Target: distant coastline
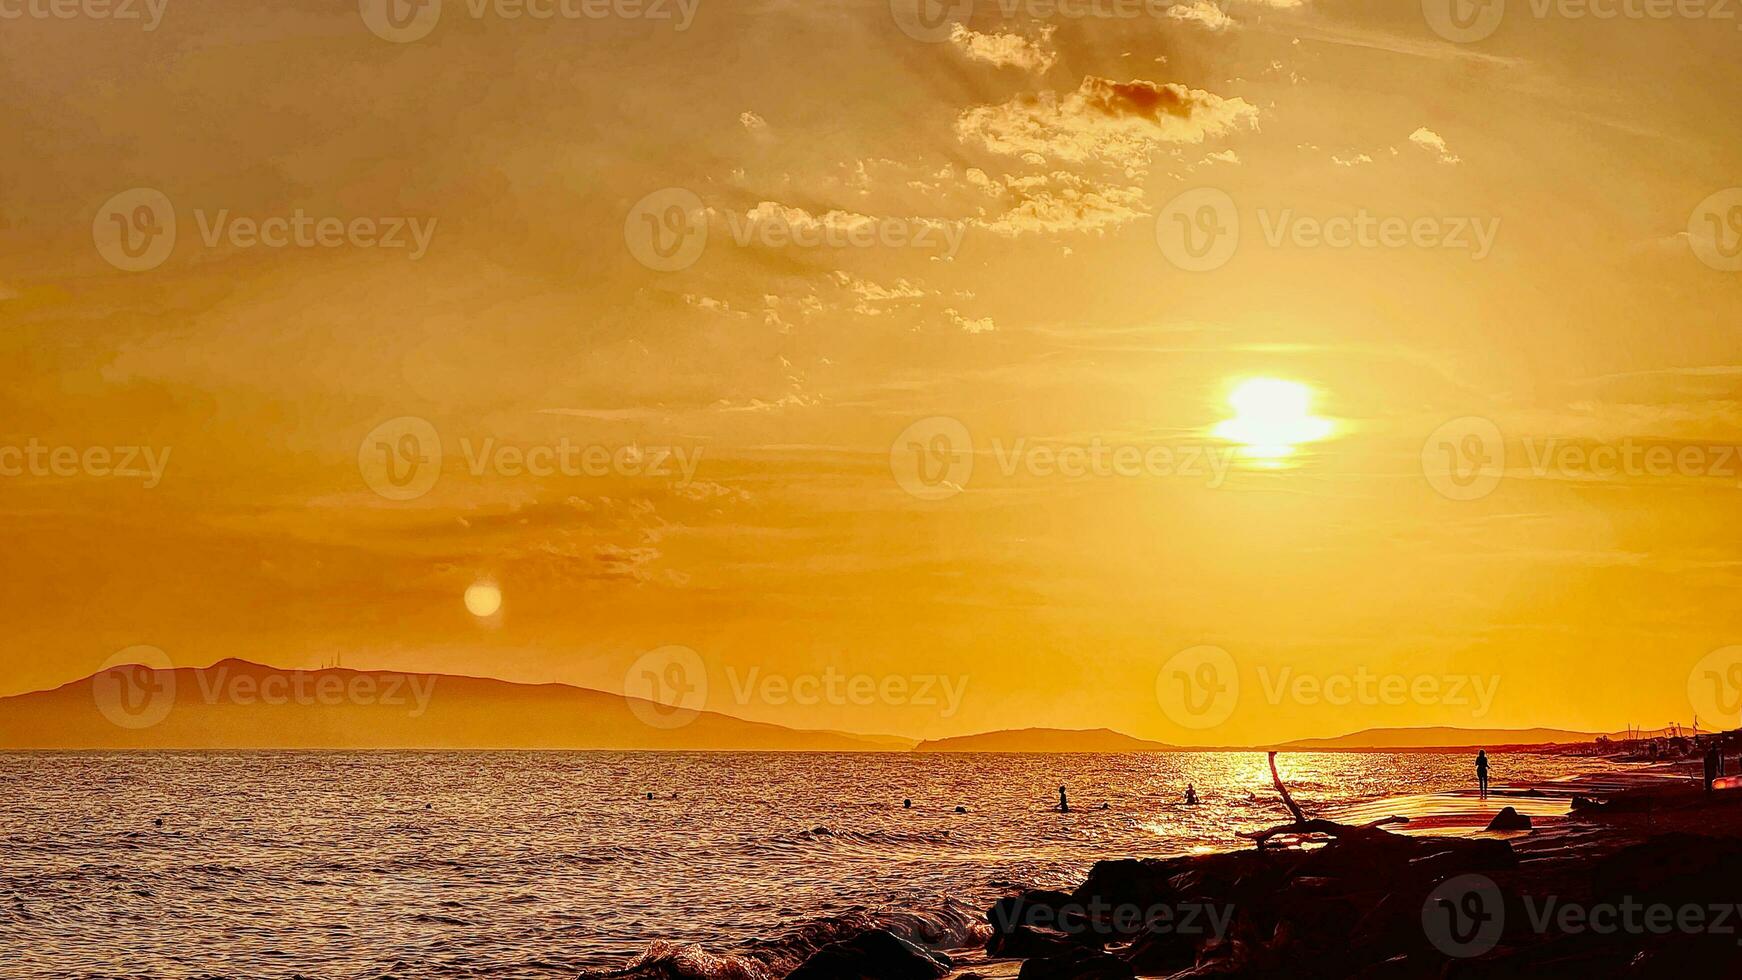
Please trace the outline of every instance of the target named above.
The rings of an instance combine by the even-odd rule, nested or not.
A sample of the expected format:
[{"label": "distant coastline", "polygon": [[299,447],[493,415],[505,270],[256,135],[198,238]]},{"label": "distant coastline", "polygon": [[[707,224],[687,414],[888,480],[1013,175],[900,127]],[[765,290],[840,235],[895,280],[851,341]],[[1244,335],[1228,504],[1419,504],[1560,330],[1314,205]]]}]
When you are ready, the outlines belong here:
[{"label": "distant coastline", "polygon": [[563,684],[528,684],[481,677],[338,668],[291,670],[231,659],[204,668],[121,665],[49,690],[0,698],[0,749],[258,749],[549,750],[1017,753],[1252,752],[1257,751],[1427,753],[1468,750],[1593,752],[1606,735],[1557,729],[1386,728],[1269,744],[1196,746],[1146,740],[1109,729],[1028,728],[922,740],[902,736],[793,728],[703,709],[667,706],[643,699]]}]

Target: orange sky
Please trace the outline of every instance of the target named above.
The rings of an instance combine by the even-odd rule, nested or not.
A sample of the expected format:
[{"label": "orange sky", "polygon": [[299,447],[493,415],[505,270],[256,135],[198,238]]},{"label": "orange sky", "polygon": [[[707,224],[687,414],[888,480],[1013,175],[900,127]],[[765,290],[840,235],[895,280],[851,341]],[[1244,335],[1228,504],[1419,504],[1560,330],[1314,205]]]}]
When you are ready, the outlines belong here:
[{"label": "orange sky", "polygon": [[[699,1],[688,24],[635,17],[527,19],[451,0],[423,37],[380,38],[350,4],[169,0],[156,27],[91,17],[0,21],[0,372],[0,515],[8,640],[0,695],[57,685],[140,643],[189,666],[235,656],[295,667],[331,662],[623,687],[646,650],[687,646],[706,668],[709,709],[797,726],[934,736],[1027,725],[1110,727],[1165,741],[1213,745],[1331,734],[1377,725],[1652,727],[1691,717],[1690,672],[1713,651],[1742,641],[1737,548],[1742,465],[1718,448],[1742,440],[1742,276],[1729,263],[1742,231],[1740,131],[1741,39],[1735,20],[1584,20],[1512,10],[1489,38],[1458,44],[1433,33],[1416,3],[1235,0],[1122,17],[1006,16],[995,2],[964,5],[934,33],[900,4]],[[1239,449],[1215,434],[1236,383],[1254,377],[1300,382],[1332,430],[1276,461],[1241,454],[1221,475],[1186,465]],[[1201,645],[1225,650],[1240,689],[1226,710],[1180,714],[1170,657]],[[1504,475],[1473,493],[1423,471],[1444,445],[1505,450]],[[912,425],[920,425],[921,447],[972,445],[966,484],[898,480]],[[102,230],[162,201],[174,208],[174,248],[128,258]],[[1123,475],[1060,474],[1047,451],[1098,446],[1170,461]],[[431,485],[384,492],[371,463],[436,440],[444,457]],[[869,677],[879,694],[793,700],[769,678]],[[1239,244],[1197,272],[1178,240],[1233,219]],[[249,223],[302,217],[305,244],[261,245]],[[1409,234],[1332,248],[1340,219]],[[485,580],[500,588],[501,608],[480,617],[462,596]],[[1321,696],[1367,676],[1413,692]],[[1650,446],[1695,450],[1688,465],[1647,466]],[[157,477],[107,474],[130,446]],[[912,693],[924,678],[961,691],[952,704]]]}]

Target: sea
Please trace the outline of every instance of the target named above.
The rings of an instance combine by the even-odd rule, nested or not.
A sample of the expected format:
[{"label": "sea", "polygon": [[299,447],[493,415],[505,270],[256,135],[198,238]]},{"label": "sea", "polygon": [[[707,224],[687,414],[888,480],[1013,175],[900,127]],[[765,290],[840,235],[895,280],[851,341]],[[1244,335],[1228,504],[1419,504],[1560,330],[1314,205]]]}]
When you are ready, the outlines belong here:
[{"label": "sea", "polygon": [[[0,976],[42,978],[212,978],[620,977],[779,980],[819,944],[879,925],[943,950],[982,944],[986,906],[1017,887],[1073,887],[1097,859],[1167,856],[1248,846],[1235,835],[1285,821],[1262,752],[1105,755],[502,752],[0,753]],[[1291,792],[1307,809],[1472,785],[1469,755],[1286,753],[1278,763]],[[1493,781],[1554,779],[1590,769],[1589,760],[1530,754],[1493,756]],[[1066,786],[1071,811],[1058,812],[1058,786]],[[1188,784],[1199,794],[1200,806],[1181,804]]]}]

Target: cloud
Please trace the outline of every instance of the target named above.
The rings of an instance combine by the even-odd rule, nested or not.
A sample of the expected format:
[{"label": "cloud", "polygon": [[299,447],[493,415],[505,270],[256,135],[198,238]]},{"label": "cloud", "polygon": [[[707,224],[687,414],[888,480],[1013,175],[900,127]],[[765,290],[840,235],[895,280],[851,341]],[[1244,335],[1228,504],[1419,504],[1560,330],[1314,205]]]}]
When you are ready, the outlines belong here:
[{"label": "cloud", "polygon": [[[1198,25],[1212,31],[1220,31],[1239,26],[1227,13],[1234,0],[1177,0],[1167,7],[1167,16],[1173,19]],[[1293,10],[1306,6],[1308,0],[1242,0],[1252,5],[1277,10]]]},{"label": "cloud", "polygon": [[1230,99],[1175,83],[1157,83],[1141,80],[1119,82],[1088,75],[1075,92],[1027,94],[1004,104],[969,108],[958,117],[955,128],[958,138],[999,154],[1019,157],[1039,165],[1055,160],[1073,163],[1101,161],[1121,168],[1132,177],[1146,172],[1153,149],[1164,143],[1200,143],[1207,138],[1254,125],[1259,111],[1241,98]]},{"label": "cloud", "polygon": [[834,209],[818,214],[799,207],[765,200],[743,213],[741,221],[735,212],[719,212],[731,226],[732,235],[746,240],[759,235],[763,242],[825,243],[834,246],[909,246],[934,254],[941,249],[952,257],[960,243],[960,225],[953,221],[926,217],[898,218]]},{"label": "cloud", "polygon": [[1409,136],[1409,141],[1427,151],[1436,155],[1440,162],[1444,164],[1453,165],[1460,163],[1462,158],[1450,151],[1445,140],[1438,134],[1422,126]]},{"label": "cloud", "polygon": [[739,120],[745,129],[753,133],[760,134],[768,132],[769,126],[765,119],[753,111],[746,110],[740,114]]},{"label": "cloud", "polygon": [[1225,11],[1226,2],[1218,3],[1213,0],[1197,0],[1191,3],[1174,3],[1167,8],[1167,14],[1170,18],[1196,24],[1212,31],[1220,31],[1231,27],[1235,24]]},{"label": "cloud", "polygon": [[748,314],[743,311],[733,308],[730,303],[705,295],[690,293],[685,293],[682,298],[685,305],[731,318],[740,319],[748,318]]},{"label": "cloud", "polygon": [[1350,157],[1332,156],[1333,163],[1340,167],[1352,167],[1370,164],[1374,161],[1371,156],[1365,153],[1359,153]]},{"label": "cloud", "polygon": [[970,59],[1000,67],[1014,67],[1040,74],[1049,70],[1056,62],[1057,55],[1051,48],[1051,40],[1056,28],[1052,26],[1043,27],[1039,39],[1033,40],[1012,33],[980,34],[958,23],[954,27],[950,36],[950,41]]},{"label": "cloud", "polygon": [[1098,186],[1072,174],[1060,173],[1006,179],[1003,185],[995,185],[997,197],[1007,202],[1004,210],[995,216],[981,219],[975,223],[999,236],[1014,237],[1027,233],[1102,232],[1144,217],[1143,193],[1140,187],[1110,185]]},{"label": "cloud", "polygon": [[993,320],[989,317],[970,319],[962,315],[955,308],[949,308],[944,311],[953,324],[968,333],[973,334],[994,331],[995,327]]}]

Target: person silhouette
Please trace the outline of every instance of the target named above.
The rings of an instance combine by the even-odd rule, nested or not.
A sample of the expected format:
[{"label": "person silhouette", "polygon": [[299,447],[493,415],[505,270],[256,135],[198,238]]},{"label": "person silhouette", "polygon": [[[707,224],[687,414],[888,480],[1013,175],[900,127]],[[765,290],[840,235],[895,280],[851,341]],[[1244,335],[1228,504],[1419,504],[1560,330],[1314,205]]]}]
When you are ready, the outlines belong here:
[{"label": "person silhouette", "polygon": [[1068,803],[1065,786],[1061,785],[1058,789],[1059,797],[1059,806],[1058,808],[1060,812],[1069,812],[1070,809]]},{"label": "person silhouette", "polygon": [[1187,805],[1198,805],[1198,798],[1193,784],[1189,783],[1184,795],[1184,803]]},{"label": "person silhouette", "polygon": [[1486,800],[1488,794],[1489,772],[1489,763],[1484,750],[1479,750],[1475,765],[1479,788],[1480,799]]}]

